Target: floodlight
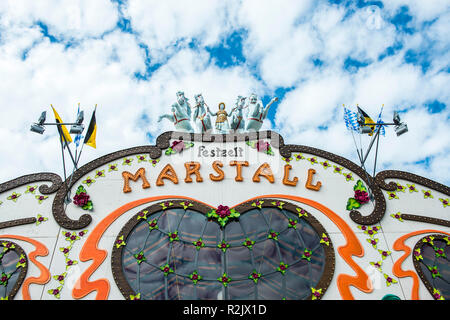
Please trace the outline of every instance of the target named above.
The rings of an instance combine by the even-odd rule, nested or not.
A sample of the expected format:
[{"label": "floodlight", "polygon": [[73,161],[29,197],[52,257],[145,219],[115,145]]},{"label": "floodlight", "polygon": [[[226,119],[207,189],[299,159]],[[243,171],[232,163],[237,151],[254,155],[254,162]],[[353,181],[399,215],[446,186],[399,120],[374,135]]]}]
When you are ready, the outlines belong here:
[{"label": "floodlight", "polygon": [[394,111],[393,121],[395,126],[395,128],[394,129],[397,135],[398,136],[399,136],[407,132],[408,132],[408,128],[406,124],[406,123],[401,122],[400,116],[399,115],[397,111]]},{"label": "floodlight", "polygon": [[41,134],[43,134],[45,130],[45,128],[43,125],[46,119],[46,111],[43,111],[40,116],[37,123],[31,125],[30,131]]},{"label": "floodlight", "polygon": [[37,124],[32,124],[30,130],[31,131],[36,133],[43,134],[45,130],[45,127],[41,125]]},{"label": "floodlight", "polygon": [[74,124],[76,125],[72,125],[70,131],[71,134],[81,134],[83,132],[84,128],[84,126],[82,125]]},{"label": "floodlight", "polygon": [[38,120],[38,124],[40,125],[43,125],[44,121],[45,123],[46,117],[46,111],[43,111],[41,114],[41,115]]},{"label": "floodlight", "polygon": [[71,134],[80,134],[83,132],[84,128],[84,127],[82,124],[82,123],[84,119],[84,113],[82,110],[78,115],[77,117],[76,124],[72,125],[70,131]]},{"label": "floodlight", "polygon": [[76,122],[77,124],[81,124],[83,122],[84,118],[84,111],[80,111],[77,117]]},{"label": "floodlight", "polygon": [[367,134],[372,132],[372,131],[371,127],[367,126],[360,126],[359,128],[359,132],[362,134]]},{"label": "floodlight", "polygon": [[395,131],[397,135],[398,136],[399,136],[407,132],[408,132],[408,128],[406,124],[407,123],[400,123],[400,124],[395,126]]},{"label": "floodlight", "polygon": [[400,125],[401,123],[400,117],[397,111],[394,111],[393,121],[395,125]]}]

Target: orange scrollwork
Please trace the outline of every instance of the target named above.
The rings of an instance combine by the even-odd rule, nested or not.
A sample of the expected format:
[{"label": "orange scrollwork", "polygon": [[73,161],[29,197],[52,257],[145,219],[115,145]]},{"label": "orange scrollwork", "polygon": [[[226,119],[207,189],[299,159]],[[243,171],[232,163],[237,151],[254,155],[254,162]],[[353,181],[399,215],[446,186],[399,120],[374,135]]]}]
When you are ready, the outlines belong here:
[{"label": "orange scrollwork", "polygon": [[35,250],[29,253],[28,257],[32,263],[33,263],[37,266],[41,273],[39,277],[30,277],[26,278],[23,284],[22,289],[22,295],[24,300],[31,300],[29,289],[30,284],[46,284],[50,279],[50,273],[48,269],[41,263],[36,260],[36,256],[47,256],[49,251],[48,251],[47,247],[40,242],[30,238],[17,235],[0,235],[0,238],[6,238],[19,240],[27,242],[31,244],[35,247]]},{"label": "orange scrollwork", "polygon": [[412,249],[404,243],[405,241],[410,238],[417,235],[429,233],[438,233],[450,235],[449,233],[443,231],[435,230],[420,230],[406,234],[399,238],[394,242],[393,249],[397,251],[403,251],[405,252],[394,264],[392,269],[395,276],[400,278],[407,277],[412,277],[413,283],[411,294],[411,300],[419,300],[419,280],[416,272],[409,270],[403,270],[401,266],[405,259],[410,256]]}]

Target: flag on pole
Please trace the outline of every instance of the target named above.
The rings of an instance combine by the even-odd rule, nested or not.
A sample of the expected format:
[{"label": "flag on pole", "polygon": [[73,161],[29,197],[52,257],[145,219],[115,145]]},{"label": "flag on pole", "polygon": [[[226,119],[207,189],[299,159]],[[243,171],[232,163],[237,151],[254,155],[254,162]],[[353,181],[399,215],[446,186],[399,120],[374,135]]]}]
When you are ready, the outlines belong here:
[{"label": "flag on pole", "polygon": [[[379,131],[380,129],[380,134],[384,136],[385,136],[385,125],[381,125]],[[381,119],[382,112],[383,110],[383,105],[380,112],[380,113],[377,120],[377,123],[384,123]]]},{"label": "flag on pole", "polygon": [[[375,123],[366,112],[365,112],[358,106],[357,105],[358,111],[363,117],[364,119],[364,124],[370,124]],[[375,126],[368,126],[371,128],[371,132],[367,135],[372,136],[375,128]]]},{"label": "flag on pole", "polygon": [[351,111],[344,106],[344,119],[347,129],[350,130],[357,131],[358,133],[359,125],[357,121],[357,115],[356,113]]},{"label": "flag on pole", "polygon": [[97,105],[96,105],[90,121],[88,129],[84,140],[84,144],[86,144],[94,148],[96,148],[96,135],[97,127],[95,114]]},{"label": "flag on pole", "polygon": [[80,135],[82,134],[77,134],[74,139],[74,144],[75,142],[76,147],[79,147],[81,141],[84,136]]},{"label": "flag on pole", "polygon": [[[61,141],[65,147],[64,139],[68,144],[73,141],[65,125],[57,125],[58,131],[60,135],[61,139]],[[55,120],[58,123],[63,123],[59,115],[52,105],[51,106],[54,112]]]},{"label": "flag on pole", "polygon": [[[80,132],[80,134],[77,134],[74,139],[74,142],[77,148],[79,147],[81,140],[83,137]],[[77,119],[80,113],[80,103],[78,103],[77,117]]]}]

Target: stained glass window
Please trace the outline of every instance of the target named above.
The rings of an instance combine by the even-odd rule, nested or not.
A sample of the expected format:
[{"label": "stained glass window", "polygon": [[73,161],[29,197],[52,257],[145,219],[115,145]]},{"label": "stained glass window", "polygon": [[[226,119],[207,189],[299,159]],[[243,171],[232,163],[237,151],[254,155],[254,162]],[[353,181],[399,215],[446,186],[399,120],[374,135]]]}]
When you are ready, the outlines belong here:
[{"label": "stained glass window", "polygon": [[155,205],[137,214],[117,238],[122,245],[116,244],[114,250],[121,253],[115,254],[121,267],[117,272],[130,291],[122,290],[126,298],[138,295],[140,299],[305,299],[311,298],[313,288],[322,285],[322,295],[326,289],[327,281],[331,279],[333,265],[332,245],[320,224],[309,213],[291,204],[284,204],[281,208],[273,201],[265,199],[259,208],[248,203],[240,206],[238,218],[229,220],[224,226],[208,218],[207,213],[210,209],[195,205],[188,207],[179,204],[175,201],[164,209],[164,205]]}]

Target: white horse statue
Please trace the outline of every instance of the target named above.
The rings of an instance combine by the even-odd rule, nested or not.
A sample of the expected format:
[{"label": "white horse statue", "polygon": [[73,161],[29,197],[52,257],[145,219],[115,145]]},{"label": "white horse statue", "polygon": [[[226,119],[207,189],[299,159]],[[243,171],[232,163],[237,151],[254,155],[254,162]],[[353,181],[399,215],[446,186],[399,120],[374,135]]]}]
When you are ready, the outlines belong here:
[{"label": "white horse statue", "polygon": [[262,101],[259,100],[256,94],[251,94],[249,98],[249,102],[246,106],[247,110],[245,130],[248,131],[259,131],[263,123],[264,119],[266,119],[270,106],[279,99],[275,97],[268,103],[266,107],[263,106]]},{"label": "white horse statue", "polygon": [[187,99],[185,97],[183,92],[179,91],[176,95],[177,95],[177,101],[171,107],[172,114],[166,114],[162,115],[158,118],[158,122],[161,122],[164,117],[174,123],[175,128],[177,131],[188,132],[192,132],[194,131],[192,127],[190,122],[191,114],[191,109]]},{"label": "white horse statue", "polygon": [[204,133],[212,130],[212,126],[211,121],[210,114],[208,114],[205,107],[206,103],[204,101],[202,94],[196,94],[195,97],[196,105],[194,106],[194,110],[192,116],[192,120],[195,125],[196,128],[198,133]]},{"label": "white horse statue", "polygon": [[245,122],[243,113],[245,106],[245,102],[246,98],[242,96],[238,96],[235,106],[230,113],[231,117],[231,125],[230,123],[231,130],[233,130],[236,132],[242,132],[245,128]]}]

